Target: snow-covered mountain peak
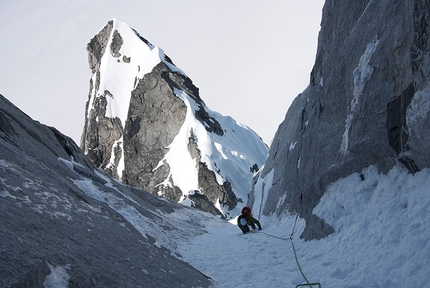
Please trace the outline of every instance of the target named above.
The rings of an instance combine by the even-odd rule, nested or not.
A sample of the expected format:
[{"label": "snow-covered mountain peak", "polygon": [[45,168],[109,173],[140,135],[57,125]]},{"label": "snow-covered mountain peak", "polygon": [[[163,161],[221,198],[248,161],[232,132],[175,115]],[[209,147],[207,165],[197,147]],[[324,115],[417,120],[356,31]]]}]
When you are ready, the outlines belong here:
[{"label": "snow-covered mountain peak", "polygon": [[[96,83],[98,79],[101,84],[92,91],[92,99],[102,95],[107,96],[106,117],[112,118],[119,117],[124,128],[126,119],[131,95],[131,91],[135,89],[138,80],[142,79],[144,75],[150,72],[158,63],[162,62],[168,66],[172,71],[179,72],[185,75],[186,74],[175,66],[159,47],[153,45],[141,36],[133,29],[120,19],[114,18],[108,22],[107,27],[111,27],[106,45],[108,53],[104,53],[100,62],[99,73],[94,74],[92,80]],[[92,49],[89,44],[87,49]]]},{"label": "snow-covered mountain peak", "polygon": [[86,154],[98,167],[127,183],[147,189],[153,193],[175,201],[193,205],[216,214],[220,213],[225,216],[240,203],[246,201],[251,185],[253,174],[265,161],[269,148],[256,133],[246,126],[239,124],[233,119],[210,110],[199,95],[199,90],[182,70],[176,67],[162,49],[152,44],[121,20],[113,19],[108,22],[89,43],[87,47],[90,65],[93,74],[90,81],[90,91],[87,105],[85,126],[81,145]]}]

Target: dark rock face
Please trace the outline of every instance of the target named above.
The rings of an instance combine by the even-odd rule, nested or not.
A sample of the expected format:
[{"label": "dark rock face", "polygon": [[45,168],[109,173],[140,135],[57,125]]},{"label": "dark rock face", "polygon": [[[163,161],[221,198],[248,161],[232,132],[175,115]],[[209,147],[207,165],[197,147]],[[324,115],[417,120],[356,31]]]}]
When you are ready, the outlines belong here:
[{"label": "dark rock face", "polygon": [[251,203],[258,201],[260,191],[255,191],[257,183],[273,173],[272,185],[264,191],[270,195],[262,209],[263,214],[296,212],[308,222],[302,236],[306,239],[317,239],[333,232],[332,228],[312,214],[312,210],[317,204],[329,184],[352,173],[357,172],[370,165],[376,165],[380,171],[385,172],[400,162],[413,173],[430,165],[428,146],[430,123],[428,119],[430,62],[430,3],[424,0],[408,1],[358,1],[342,2],[329,0],[325,2],[315,64],[312,71],[308,88],[296,98],[287,113],[274,138],[265,167],[254,181],[254,189],[250,196]]},{"label": "dark rock face", "polygon": [[[169,144],[172,143],[174,138],[178,133],[185,119],[187,109],[183,102],[175,95],[169,83],[165,81],[162,75],[172,73],[166,65],[161,62],[155,67],[151,73],[146,74],[142,80],[140,80],[136,88],[132,93],[129,110],[128,119],[124,131],[124,148],[125,170],[122,180],[126,183],[145,188],[155,193],[159,190],[155,186],[166,179],[170,171],[167,162],[158,167],[159,163],[167,152]],[[174,201],[178,201],[182,193],[173,183],[172,187],[165,186],[160,187],[168,198]]]},{"label": "dark rock face", "polygon": [[113,27],[113,21],[109,21],[95,37],[91,39],[90,44],[89,42],[87,46],[88,56],[88,60],[92,73],[95,73],[100,69],[101,59],[106,49],[110,35],[112,31]]},{"label": "dark rock face", "polygon": [[[174,89],[185,91],[201,106],[196,114],[196,118],[205,123],[207,131],[223,135],[223,131],[216,119],[210,117],[203,108],[204,104],[199,95],[198,88],[194,86],[190,79],[178,73],[171,71],[162,61],[154,68],[152,72],[147,74],[139,82],[132,94],[127,122],[124,131],[124,149],[125,169],[122,180],[126,183],[143,188],[155,194],[161,195],[175,202],[179,201],[184,191],[175,185],[173,179],[170,180],[171,185],[156,185],[162,182],[168,177],[170,170],[168,163],[164,161],[160,166],[159,164],[168,151],[168,146],[179,132],[186,117],[187,109],[183,101],[174,94]],[[209,170],[205,164],[201,162],[200,154],[191,136],[187,147],[193,159],[196,159],[199,183],[202,192],[206,197],[199,199],[199,203],[207,202],[196,206],[216,215],[220,214],[213,204],[219,199],[223,205],[227,205],[232,208],[236,206],[237,200],[227,181],[223,186],[219,185],[213,172]]]},{"label": "dark rock face", "polygon": [[[95,99],[94,107],[96,108],[89,111],[89,116],[84,128],[86,132],[83,137],[85,145],[86,156],[92,161],[90,162],[97,164],[97,167],[102,169],[107,173],[114,177],[118,177],[116,169],[113,169],[119,164],[122,148],[118,145],[123,133],[120,118],[113,118],[105,117],[107,101],[106,102],[106,97],[111,97],[106,92],[106,96],[102,96]],[[115,166],[110,165],[112,151],[115,156],[114,160]]]},{"label": "dark rock face", "polygon": [[[190,230],[203,234],[203,227],[198,222],[205,214],[158,198],[141,189],[119,184],[111,178],[98,172],[74,142],[54,128],[45,126],[31,119],[0,95],[0,249],[1,253],[0,270],[0,287],[42,287],[47,275],[51,272],[51,267],[64,269],[68,276],[68,287],[173,287],[177,286],[192,287],[211,287],[211,281],[191,266],[174,257],[171,250]],[[188,211],[197,222],[191,223],[184,221],[176,224],[168,215],[173,212]],[[132,208],[144,227],[145,233],[138,230],[131,219],[118,209]],[[172,239],[160,245],[155,243],[155,238],[160,243],[167,239]],[[93,195],[100,192],[100,197]]]}]

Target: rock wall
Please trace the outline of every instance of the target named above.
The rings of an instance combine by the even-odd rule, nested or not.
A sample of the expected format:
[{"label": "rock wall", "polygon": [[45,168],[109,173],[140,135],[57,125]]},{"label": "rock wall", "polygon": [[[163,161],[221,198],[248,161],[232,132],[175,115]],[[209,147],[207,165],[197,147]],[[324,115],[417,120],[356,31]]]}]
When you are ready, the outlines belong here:
[{"label": "rock wall", "polygon": [[[167,163],[160,167],[158,165],[168,151],[168,147],[178,133],[185,119],[186,113],[186,106],[179,98],[174,95],[172,87],[163,79],[162,75],[171,73],[170,69],[163,63],[159,63],[156,67],[139,82],[136,88],[132,93],[129,110],[128,119],[124,131],[124,151],[125,169],[122,177],[122,181],[139,187],[143,187],[157,193],[156,185],[162,182],[168,177],[170,170]],[[177,202],[182,193],[179,188],[173,185],[165,192],[167,198]]]},{"label": "rock wall", "polygon": [[[173,287],[180,285],[187,287],[213,287],[211,280],[191,266],[173,256],[176,243],[190,238],[189,231],[203,233],[203,224],[197,221],[208,216],[204,213],[160,199],[141,189],[118,183],[111,178],[99,172],[72,140],[54,128],[45,126],[33,120],[0,95],[0,235],[1,242],[0,287],[44,287],[45,278],[55,269],[54,277],[66,287],[135,287],[141,285],[147,287]],[[171,212],[185,213],[177,223],[178,216],[170,217]],[[139,221],[133,221],[133,217],[138,217]],[[145,229],[138,229],[141,224]]]},{"label": "rock wall", "polygon": [[430,3],[424,0],[406,1],[381,0],[345,1],[327,0],[324,6],[315,64],[311,73],[309,85],[293,102],[275,136],[264,168],[255,179],[249,200],[261,214],[297,213],[308,221],[301,238],[318,239],[332,233],[334,229],[311,213],[329,184],[354,172],[360,173],[368,165],[376,165],[381,172],[386,172],[399,162],[413,173],[430,165],[429,142],[429,123],[430,30]]},{"label": "rock wall", "polygon": [[[81,139],[81,147],[90,161],[98,167],[114,177],[119,178],[116,167],[118,166],[122,150],[119,145],[122,138],[123,128],[119,118],[114,118],[106,117],[107,97],[114,97],[107,89],[102,95],[94,99],[94,104],[87,100],[85,112],[85,119],[83,131]],[[89,67],[94,76],[90,79],[88,99],[92,99],[92,93],[99,90],[101,74],[100,68],[102,58],[106,50],[113,27],[113,21],[109,21],[91,40],[87,46]],[[117,43],[110,47],[111,52],[115,53]],[[111,154],[114,154],[114,165],[111,165]]]}]

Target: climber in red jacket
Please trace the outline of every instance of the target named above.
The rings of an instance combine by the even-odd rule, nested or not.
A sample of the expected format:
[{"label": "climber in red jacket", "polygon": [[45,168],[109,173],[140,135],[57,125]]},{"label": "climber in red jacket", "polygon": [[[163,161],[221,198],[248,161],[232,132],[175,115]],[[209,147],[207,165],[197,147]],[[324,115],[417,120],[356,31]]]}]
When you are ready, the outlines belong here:
[{"label": "climber in red jacket", "polygon": [[238,218],[238,227],[242,230],[243,234],[244,234],[250,231],[249,227],[250,225],[253,230],[257,227],[254,225],[257,225],[259,230],[263,229],[262,228],[260,222],[252,216],[250,207],[247,206],[242,208],[241,214]]}]

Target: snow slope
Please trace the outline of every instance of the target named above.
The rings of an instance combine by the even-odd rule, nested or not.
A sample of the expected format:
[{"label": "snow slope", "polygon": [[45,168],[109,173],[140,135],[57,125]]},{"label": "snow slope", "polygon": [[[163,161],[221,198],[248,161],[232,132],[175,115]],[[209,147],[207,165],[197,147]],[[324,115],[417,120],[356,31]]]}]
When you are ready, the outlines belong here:
[{"label": "snow slope", "polygon": [[179,252],[185,260],[216,281],[217,287],[292,287],[309,282],[319,282],[322,287],[430,287],[430,230],[428,224],[430,220],[430,198],[427,190],[430,185],[430,168],[412,175],[402,168],[396,166],[386,175],[378,173],[375,167],[369,167],[362,172],[364,180],[356,173],[333,184],[313,211],[335,228],[335,233],[323,239],[305,242],[298,238],[304,228],[305,222],[299,218],[292,237],[299,264],[307,280],[301,274],[295,258],[290,238],[295,224],[296,215],[283,215],[281,219],[274,216],[260,218],[264,230],[243,235],[232,219],[231,224],[217,224],[209,227],[209,233],[184,242],[179,248]]}]

